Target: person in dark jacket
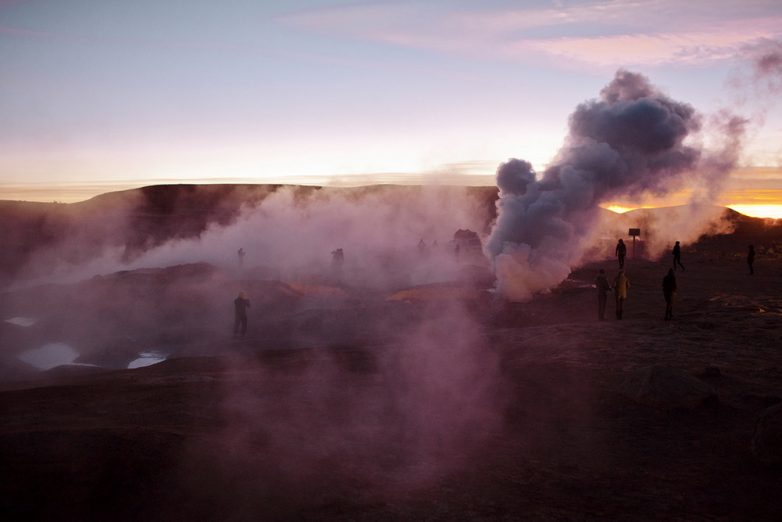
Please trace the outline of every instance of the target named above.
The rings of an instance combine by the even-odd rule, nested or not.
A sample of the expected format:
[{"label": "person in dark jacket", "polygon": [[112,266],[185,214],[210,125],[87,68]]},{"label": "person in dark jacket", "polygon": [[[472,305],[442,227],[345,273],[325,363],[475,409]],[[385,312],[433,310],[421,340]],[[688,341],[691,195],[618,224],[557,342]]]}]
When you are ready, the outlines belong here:
[{"label": "person in dark jacket", "polygon": [[750,275],[754,275],[754,268],[753,266],[755,258],[755,252],[754,245],[749,245],[748,249],[747,260],[748,268],[749,266]]},{"label": "person in dark jacket", "polygon": [[673,270],[675,271],[678,265],[682,270],[686,270],[685,269],[681,262],[681,249],[680,242],[676,241],[674,246],[672,250],[673,260]]},{"label": "person in dark jacket", "polygon": [[599,274],[596,279],[595,283],[598,293],[598,320],[604,320],[607,298],[607,293],[612,290],[606,277],[604,269],[600,269]]},{"label": "person in dark jacket", "polygon": [[251,306],[248,298],[245,292],[240,292],[237,298],[234,300],[235,310],[234,337],[240,335],[244,338],[247,328],[247,309]]},{"label": "person in dark jacket", "polygon": [[618,259],[620,269],[624,268],[624,263],[626,255],[627,249],[622,239],[619,239],[617,245],[615,249],[615,255]]},{"label": "person in dark jacket", "polygon": [[665,317],[663,318],[667,321],[672,319],[672,309],[674,296],[677,290],[677,285],[674,270],[671,268],[663,279],[662,284],[663,293],[666,304]]}]

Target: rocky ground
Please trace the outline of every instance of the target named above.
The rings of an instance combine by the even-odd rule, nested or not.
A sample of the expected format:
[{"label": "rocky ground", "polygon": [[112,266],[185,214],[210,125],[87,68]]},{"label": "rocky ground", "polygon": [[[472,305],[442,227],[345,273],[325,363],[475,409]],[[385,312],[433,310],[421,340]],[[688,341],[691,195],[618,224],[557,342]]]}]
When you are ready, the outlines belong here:
[{"label": "rocky ground", "polygon": [[[168,309],[159,273],[91,281],[91,287],[46,290],[69,306],[32,327],[3,324],[5,358],[0,409],[0,508],[6,520],[328,519],[333,520],[779,520],[782,515],[782,421],[782,265],[773,258],[758,259],[755,276],[748,276],[742,256],[727,257],[702,248],[685,251],[673,321],[664,322],[661,283],[669,261],[627,260],[631,289],[624,320],[616,321],[610,300],[607,321],[597,321],[594,279],[600,266],[615,274],[613,259],[579,268],[560,287],[525,304],[506,304],[467,282],[393,296],[347,288],[314,290],[286,283],[255,282],[250,295],[260,296],[247,338],[237,340],[224,333],[231,315],[210,326],[208,302],[188,311],[198,328],[176,329],[176,309]],[[143,298],[158,302],[162,322],[111,350],[84,339],[130,336],[122,326],[147,316],[111,311],[111,300],[92,287],[108,284],[112,294],[131,287]],[[81,354],[76,362],[97,364],[34,372],[14,358],[21,350],[55,338],[75,343]],[[159,328],[171,344],[166,362],[133,370],[122,369],[143,342],[160,342]],[[41,314],[40,291],[5,297],[3,314]],[[102,330],[78,324],[95,295],[105,305]],[[223,285],[209,267],[186,268],[183,281],[206,270],[213,285]],[[202,287],[187,282],[188,303],[200,303]],[[124,288],[121,278],[140,277]]]}]

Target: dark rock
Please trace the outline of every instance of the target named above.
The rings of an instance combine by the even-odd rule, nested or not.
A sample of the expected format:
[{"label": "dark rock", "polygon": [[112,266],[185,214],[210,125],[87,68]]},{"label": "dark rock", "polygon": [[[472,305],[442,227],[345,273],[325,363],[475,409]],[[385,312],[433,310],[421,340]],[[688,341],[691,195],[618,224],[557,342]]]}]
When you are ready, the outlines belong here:
[{"label": "dark rock", "polygon": [[651,366],[636,370],[626,378],[622,386],[622,393],[635,402],[663,410],[692,409],[702,406],[716,403],[718,399],[716,392],[710,385],[680,369],[660,366]]},{"label": "dark rock", "polygon": [[782,402],[765,410],[758,419],[756,424],[751,446],[752,452],[755,457],[760,463],[770,466],[777,466],[782,465]]}]

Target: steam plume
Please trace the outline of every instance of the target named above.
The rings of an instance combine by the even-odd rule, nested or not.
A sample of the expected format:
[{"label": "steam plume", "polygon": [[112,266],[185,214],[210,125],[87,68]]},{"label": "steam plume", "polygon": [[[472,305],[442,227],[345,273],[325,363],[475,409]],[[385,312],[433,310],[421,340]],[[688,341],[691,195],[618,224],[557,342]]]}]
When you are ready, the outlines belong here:
[{"label": "steam plume", "polygon": [[[580,104],[570,118],[568,135],[564,145],[542,176],[537,176],[528,162],[513,159],[499,166],[496,179],[500,190],[497,220],[487,244],[487,253],[494,260],[500,293],[513,300],[524,300],[536,292],[552,287],[566,278],[572,266],[581,261],[595,231],[600,203],[621,196],[637,196],[647,192],[661,197],[685,184],[684,174],[697,172],[703,187],[714,180],[719,187],[738,156],[745,121],[727,114],[721,116],[717,126],[723,132],[718,154],[706,153],[686,140],[701,131],[703,120],[690,105],[673,100],[659,91],[642,75],[620,70],[611,83],[602,90],[599,98]],[[715,194],[709,193],[704,199],[710,199]]]},{"label": "steam plume", "polygon": [[782,42],[773,42],[761,47],[755,58],[754,63],[755,80],[763,83],[770,94],[777,94],[782,91]]}]

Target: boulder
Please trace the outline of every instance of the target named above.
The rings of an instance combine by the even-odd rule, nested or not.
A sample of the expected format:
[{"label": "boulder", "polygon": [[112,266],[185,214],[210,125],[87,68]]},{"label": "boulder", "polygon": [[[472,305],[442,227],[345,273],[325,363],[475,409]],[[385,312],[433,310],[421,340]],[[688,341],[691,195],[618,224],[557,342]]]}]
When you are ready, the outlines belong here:
[{"label": "boulder", "polygon": [[710,385],[680,369],[661,366],[651,366],[638,369],[630,374],[625,380],[622,386],[623,394],[637,403],[664,410],[687,409],[692,409],[702,406],[716,403],[718,399],[716,392]]},{"label": "boulder", "polygon": [[755,458],[762,464],[770,466],[777,466],[782,465],[782,402],[764,410],[757,421],[751,445],[752,452]]}]

